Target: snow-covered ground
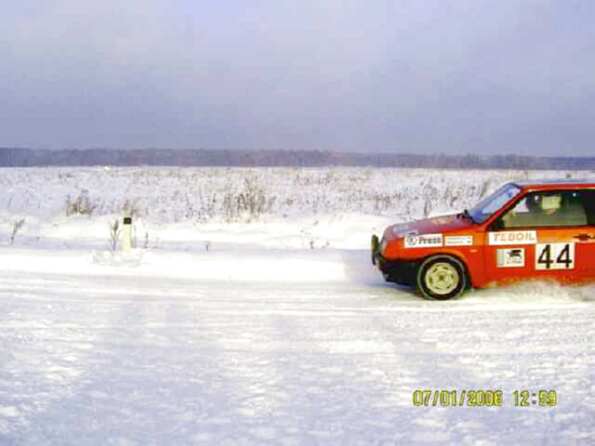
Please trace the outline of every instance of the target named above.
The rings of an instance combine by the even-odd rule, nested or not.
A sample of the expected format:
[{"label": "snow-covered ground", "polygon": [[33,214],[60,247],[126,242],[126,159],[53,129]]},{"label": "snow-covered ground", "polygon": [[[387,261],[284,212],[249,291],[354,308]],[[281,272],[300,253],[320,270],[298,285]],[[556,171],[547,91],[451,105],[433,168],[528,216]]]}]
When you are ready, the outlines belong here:
[{"label": "snow-covered ground", "polygon": [[[368,236],[388,223],[467,206],[509,177],[578,175],[572,172],[477,172],[347,169],[114,169],[18,169],[1,171],[0,296],[0,444],[117,444],[365,444],[593,444],[595,440],[595,286],[567,288],[540,283],[473,292],[451,302],[425,302],[407,289],[385,284],[369,263]],[[412,394],[416,389],[503,390],[503,408],[413,407]],[[134,203],[138,249],[126,254],[107,251],[109,222],[121,214],[126,202]],[[514,408],[513,390],[557,390],[558,406]],[[232,205],[246,189],[274,203],[258,212]],[[94,209],[90,215],[66,215],[67,196],[77,197],[83,189]],[[210,214],[198,213],[200,199],[174,199],[210,190],[216,199]],[[15,220],[26,220],[10,243]]]}]

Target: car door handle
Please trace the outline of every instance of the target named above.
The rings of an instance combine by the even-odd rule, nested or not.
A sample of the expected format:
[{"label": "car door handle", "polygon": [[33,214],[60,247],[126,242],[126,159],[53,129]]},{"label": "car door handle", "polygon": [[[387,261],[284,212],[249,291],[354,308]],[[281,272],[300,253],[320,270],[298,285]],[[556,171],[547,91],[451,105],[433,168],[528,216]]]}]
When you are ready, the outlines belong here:
[{"label": "car door handle", "polygon": [[583,234],[579,234],[572,237],[581,241],[587,241],[593,239],[595,239],[595,237],[585,233],[581,233]]}]

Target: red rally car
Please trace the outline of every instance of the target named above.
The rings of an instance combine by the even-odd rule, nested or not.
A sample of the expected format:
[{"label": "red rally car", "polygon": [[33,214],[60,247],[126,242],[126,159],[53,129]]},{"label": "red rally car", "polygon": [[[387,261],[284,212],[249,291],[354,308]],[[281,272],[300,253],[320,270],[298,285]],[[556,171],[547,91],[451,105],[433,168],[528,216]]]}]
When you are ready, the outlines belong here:
[{"label": "red rally car", "polygon": [[595,280],[595,180],[545,180],[507,183],[472,208],[462,213],[389,226],[380,241],[376,235],[372,235],[372,262],[378,266],[386,281],[415,286],[422,296],[432,299],[445,300],[458,296],[471,287],[480,288],[530,279],[555,280],[564,283],[581,283]]}]

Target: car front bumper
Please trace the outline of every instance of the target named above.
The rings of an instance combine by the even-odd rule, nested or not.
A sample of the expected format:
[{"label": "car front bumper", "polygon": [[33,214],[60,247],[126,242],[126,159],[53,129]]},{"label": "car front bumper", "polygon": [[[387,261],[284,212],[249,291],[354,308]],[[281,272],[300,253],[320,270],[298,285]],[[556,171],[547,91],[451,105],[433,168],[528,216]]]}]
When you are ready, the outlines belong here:
[{"label": "car front bumper", "polygon": [[414,285],[417,271],[418,262],[411,261],[387,259],[383,257],[381,250],[381,243],[377,235],[373,235],[371,241],[371,256],[372,264],[377,266],[384,278],[388,282],[392,282],[403,285]]}]

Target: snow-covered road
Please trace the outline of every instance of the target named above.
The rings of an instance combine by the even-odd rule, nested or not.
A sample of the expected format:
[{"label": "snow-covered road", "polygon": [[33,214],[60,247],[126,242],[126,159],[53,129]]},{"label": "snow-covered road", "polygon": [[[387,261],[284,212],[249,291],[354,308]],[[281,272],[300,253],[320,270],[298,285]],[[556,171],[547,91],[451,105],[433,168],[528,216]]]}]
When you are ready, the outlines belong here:
[{"label": "snow-covered road", "polygon": [[[547,284],[530,284],[508,289],[476,291],[454,302],[425,302],[406,290],[385,285],[369,264],[367,252],[339,250],[183,253],[153,252],[137,262],[106,266],[97,255],[27,249],[0,251],[0,445],[15,444],[142,444],[435,444],[595,444],[595,288],[563,288]],[[505,403],[499,408],[455,407],[413,407],[412,392],[417,389],[502,389]],[[513,390],[557,390],[558,407],[514,408]]]}]

